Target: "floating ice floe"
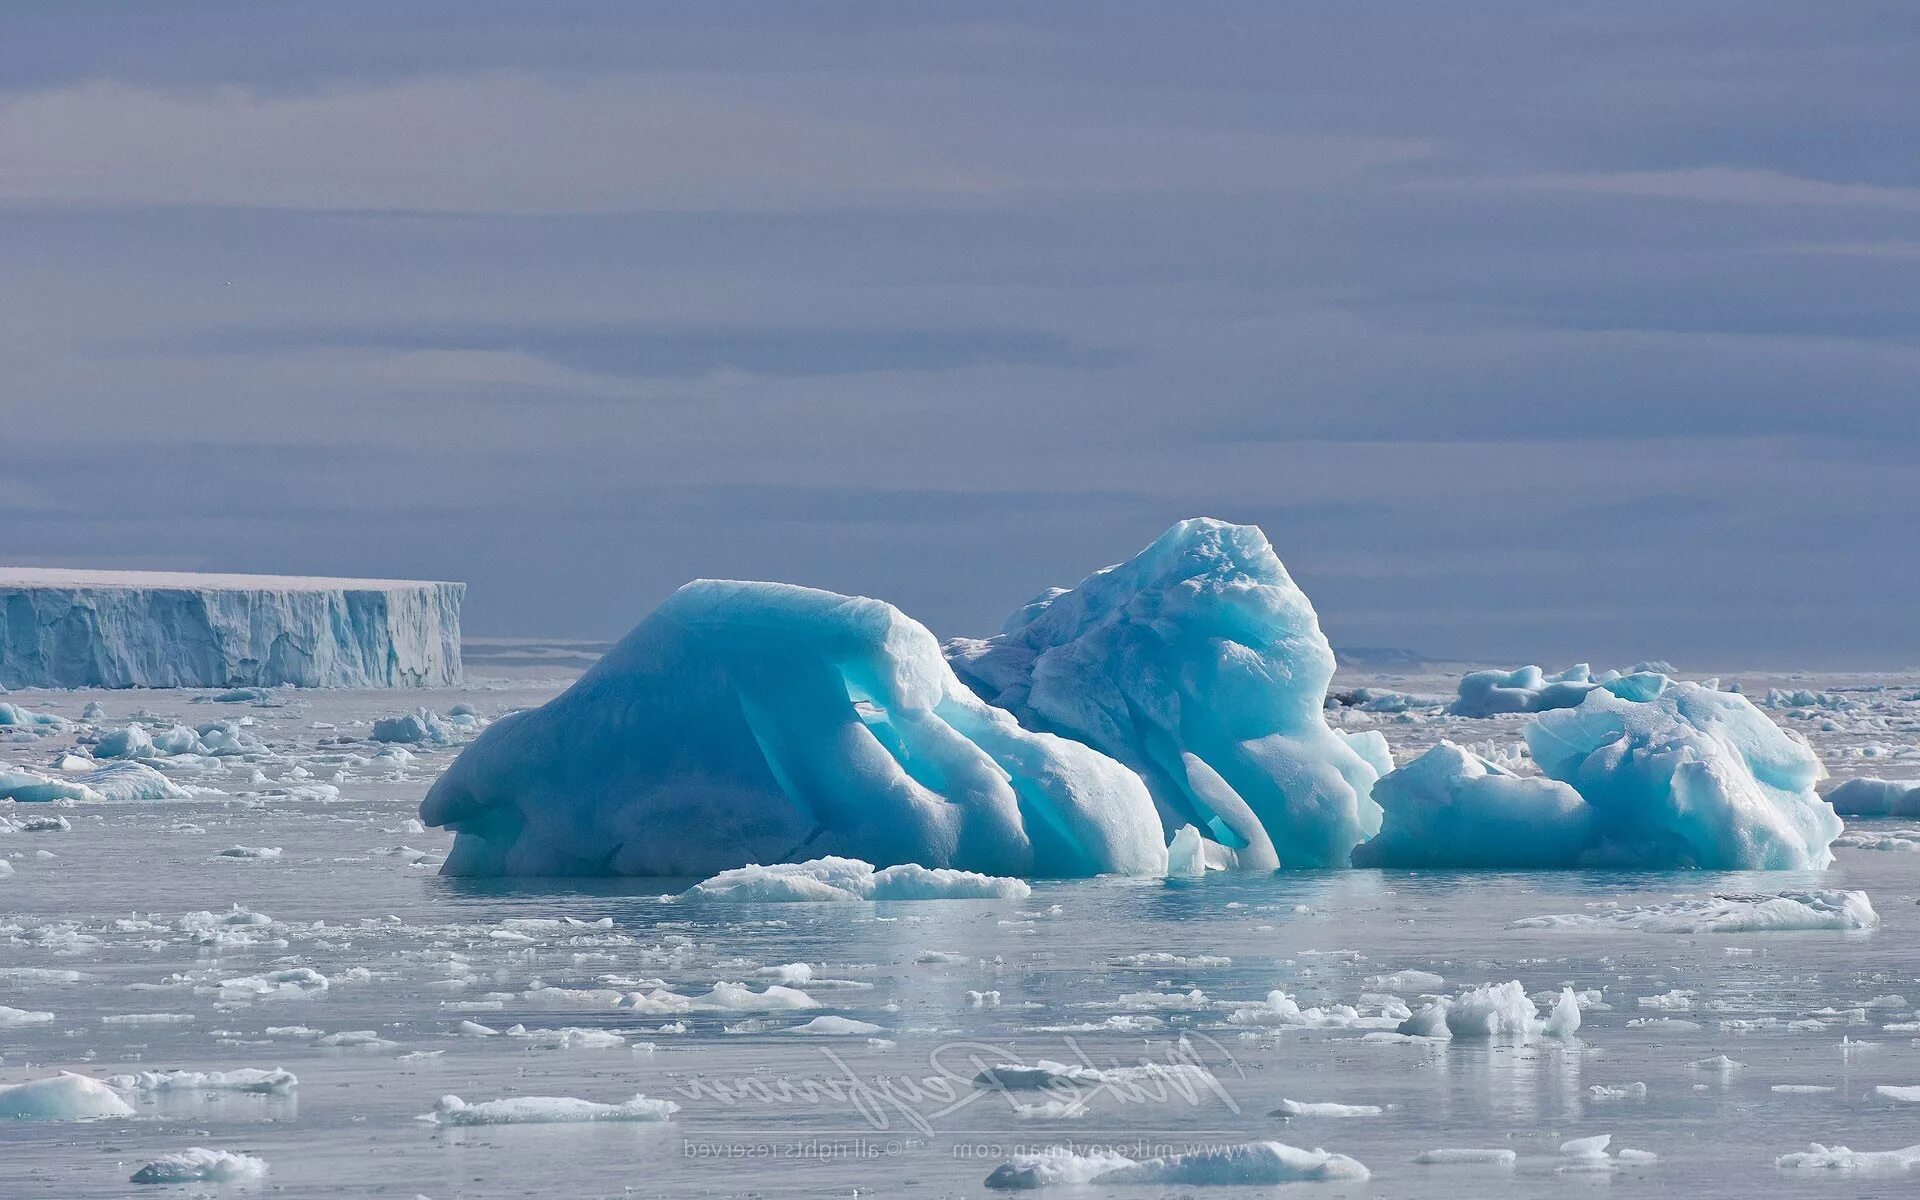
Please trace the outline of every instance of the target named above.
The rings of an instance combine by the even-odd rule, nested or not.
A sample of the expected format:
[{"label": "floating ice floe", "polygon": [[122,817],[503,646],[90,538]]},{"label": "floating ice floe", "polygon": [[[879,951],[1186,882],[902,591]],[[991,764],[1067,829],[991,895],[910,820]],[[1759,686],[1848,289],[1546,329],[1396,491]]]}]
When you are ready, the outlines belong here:
[{"label": "floating ice floe", "polygon": [[1765,894],[1724,894],[1685,899],[1663,904],[1605,910],[1591,913],[1550,915],[1521,919],[1510,924],[1514,928],[1617,928],[1648,932],[1689,934],[1708,933],[1742,933],[1817,930],[1862,930],[1875,928],[1879,919],[1866,892],[1847,890],[1811,890]]},{"label": "floating ice floe", "polygon": [[704,875],[752,863],[838,855],[883,865],[912,863],[1006,875],[1087,876],[1104,872],[1157,875],[1166,868],[1165,838],[1144,785],[1120,764],[1068,739],[1023,730],[1011,714],[988,706],[956,679],[930,633],[886,603],[781,584],[699,580],[680,589],[560,696],[538,709],[502,717],[470,744],[427,794],[420,817],[459,834],[443,870],[453,875]]},{"label": "floating ice floe", "polygon": [[656,1122],[666,1120],[681,1107],[676,1102],[637,1095],[621,1103],[603,1103],[568,1097],[515,1097],[472,1103],[452,1095],[443,1096],[422,1120],[445,1126],[474,1126],[606,1122]]},{"label": "floating ice floe", "polygon": [[1303,1102],[1283,1098],[1278,1107],[1268,1114],[1272,1116],[1292,1117],[1350,1117],[1380,1115],[1384,1110],[1381,1106],[1332,1102]]},{"label": "floating ice floe", "polygon": [[104,1082],[120,1091],[150,1094],[192,1092],[224,1092],[279,1095],[290,1093],[299,1085],[294,1073],[281,1069],[239,1068],[234,1070],[205,1072],[189,1071],[141,1072],[110,1077]]},{"label": "floating ice floe", "polygon": [[1880,1085],[1873,1088],[1873,1095],[1903,1103],[1920,1103],[1920,1086]]},{"label": "floating ice floe", "polygon": [[1440,1148],[1422,1152],[1414,1157],[1414,1162],[1423,1165],[1484,1165],[1510,1167],[1517,1163],[1517,1153],[1510,1149],[1476,1148]]},{"label": "floating ice floe", "polygon": [[[1577,664],[1565,671],[1550,675],[1537,665],[1523,666],[1510,671],[1484,670],[1469,673],[1459,681],[1456,697],[1449,709],[1451,715],[1465,717],[1489,717],[1497,714],[1532,713],[1578,705],[1599,684],[1587,664]],[[1604,678],[1619,678],[1616,672]]]},{"label": "floating ice floe", "polygon": [[1572,987],[1565,987],[1546,1018],[1541,1017],[1534,1003],[1518,980],[1498,985],[1486,985],[1449,997],[1433,997],[1398,1025],[1397,1032],[1410,1036],[1524,1041],[1539,1036],[1561,1039],[1574,1037],[1582,1023],[1578,1001]]},{"label": "floating ice floe", "polygon": [[1834,841],[1833,846],[1868,850],[1898,852],[1911,852],[1920,851],[1920,829],[1898,829],[1883,831],[1845,833]]},{"label": "floating ice floe", "polygon": [[1124,763],[1145,779],[1167,830],[1191,824],[1249,868],[1346,866],[1352,847],[1377,831],[1380,813],[1368,795],[1375,779],[1392,765],[1384,739],[1376,730],[1349,737],[1327,726],[1324,703],[1336,662],[1314,611],[1258,528],[1199,518],[1178,523],[1134,558],[1092,574],[1071,590],[1053,589],[1026,605],[994,638],[951,640],[945,652],[962,679],[985,699],[1018,715],[1024,725],[1073,737]]},{"label": "floating ice floe", "polygon": [[0,1119],[44,1121],[84,1121],[132,1116],[135,1112],[115,1090],[99,1080],[85,1075],[63,1072],[56,1076],[11,1086],[0,1086]]},{"label": "floating ice floe", "polygon": [[1027,1190],[1056,1185],[1093,1184],[1151,1184],[1185,1186],[1250,1186],[1312,1181],[1364,1180],[1370,1177],[1366,1167],[1352,1158],[1320,1149],[1308,1150],[1272,1141],[1205,1149],[1141,1161],[1108,1152],[1081,1154],[1062,1147],[1035,1154],[1019,1155],[994,1169],[985,1182],[990,1189]]},{"label": "floating ice floe", "polygon": [[912,901],[959,899],[1025,899],[1032,893],[1029,885],[1021,880],[946,868],[928,868],[910,863],[879,869],[864,861],[829,857],[805,862],[746,866],[720,873],[695,885],[682,896],[690,900],[743,902]]},{"label": "floating ice floe", "polygon": [[54,1014],[46,1011],[25,1010],[0,1004],[0,1028],[8,1028],[36,1024],[45,1024],[54,1021]]},{"label": "floating ice floe", "polygon": [[196,1147],[180,1152],[163,1156],[144,1165],[131,1176],[131,1182],[138,1184],[171,1184],[197,1182],[231,1183],[252,1181],[264,1178],[269,1168],[265,1160],[251,1155]]},{"label": "floating ice floe", "polygon": [[1907,1172],[1920,1162],[1920,1145],[1887,1151],[1869,1152],[1854,1151],[1844,1146],[1829,1146],[1812,1142],[1807,1151],[1782,1155],[1775,1160],[1780,1169],[1797,1170],[1826,1170],[1850,1174],[1890,1174]]},{"label": "floating ice floe", "polygon": [[795,1034],[819,1036],[876,1035],[885,1032],[882,1026],[849,1018],[831,1015],[818,1016],[785,1032]]},{"label": "floating ice floe", "polygon": [[1833,788],[1825,795],[1835,812],[1842,816],[1920,816],[1920,780],[1890,780],[1867,777],[1847,779]]}]

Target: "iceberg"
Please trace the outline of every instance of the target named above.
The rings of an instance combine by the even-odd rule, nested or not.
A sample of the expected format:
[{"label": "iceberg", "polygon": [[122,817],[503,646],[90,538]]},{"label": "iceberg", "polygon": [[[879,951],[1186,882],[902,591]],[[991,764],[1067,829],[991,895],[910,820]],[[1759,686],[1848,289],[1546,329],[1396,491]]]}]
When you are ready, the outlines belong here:
[{"label": "iceberg", "polygon": [[1756,869],[1820,869],[1832,864],[1831,842],[1842,833],[1842,822],[1814,788],[1825,772],[1807,742],[1774,724],[1742,695],[1655,675],[1633,674],[1594,689],[1577,707],[1541,713],[1522,731],[1533,758],[1547,777],[1570,784],[1591,809],[1599,840],[1582,861],[1647,868]]},{"label": "iceberg", "polygon": [[0,568],[0,685],[13,688],[150,687],[417,687],[457,685],[461,680],[459,619],[464,583],[151,572]]},{"label": "iceberg", "polygon": [[1554,780],[1517,775],[1445,740],[1421,756],[1377,781],[1371,794],[1384,811],[1382,832],[1352,852],[1355,867],[1544,868],[1573,866],[1595,836],[1593,811],[1570,785]]},{"label": "iceberg", "polygon": [[1023,728],[1012,714],[987,705],[954,676],[931,633],[884,602],[783,584],[702,580],[679,589],[554,701],[497,720],[468,745],[421,802],[421,820],[458,834],[442,871],[451,875],[581,875],[704,876],[750,865],[838,856],[884,867],[911,864],[1005,876],[1159,875],[1166,867],[1165,836],[1145,785],[1123,765],[1069,739]]},{"label": "iceberg", "polygon": [[1607,865],[1654,869],[1820,869],[1832,863],[1831,845],[1843,826],[1813,788],[1825,772],[1805,742],[1775,725],[1742,696],[1645,672],[1597,683],[1577,706],[1540,713],[1523,730],[1530,752],[1547,778],[1518,776],[1447,741],[1379,780],[1372,793],[1385,812],[1382,833],[1354,850],[1354,865],[1377,867],[1546,868]]},{"label": "iceberg", "polygon": [[269,1169],[266,1161],[256,1156],[198,1147],[167,1155],[145,1164],[130,1177],[132,1183],[147,1185],[174,1184],[196,1182],[230,1183],[255,1181],[264,1178]]},{"label": "iceberg", "polygon": [[1825,795],[1835,813],[1842,816],[1892,816],[1905,817],[1920,816],[1920,780],[1891,780],[1864,777],[1845,780]]},{"label": "iceberg", "polygon": [[1450,715],[1477,718],[1509,713],[1533,713],[1576,706],[1593,690],[1614,674],[1595,679],[1589,665],[1581,663],[1557,674],[1547,675],[1540,666],[1526,665],[1510,671],[1484,670],[1469,673],[1459,681],[1456,697],[1449,709]]},{"label": "iceberg", "polygon": [[1326,725],[1324,706],[1336,661],[1313,608],[1258,528],[1198,518],[1178,523],[1130,561],[1095,572],[1071,590],[1051,589],[1024,607],[993,638],[952,640],[944,649],[957,674],[987,702],[1014,712],[1028,728],[1065,735],[1123,763],[1145,779],[1166,830],[1193,825],[1209,839],[1233,850],[1241,868],[1346,867],[1353,847],[1378,831],[1381,812],[1368,793],[1391,759],[1377,730],[1349,738]]},{"label": "iceberg", "polygon": [[75,1073],[63,1072],[54,1076],[10,1086],[0,1086],[0,1119],[44,1121],[83,1121],[132,1116],[135,1112],[114,1090],[95,1078]]}]

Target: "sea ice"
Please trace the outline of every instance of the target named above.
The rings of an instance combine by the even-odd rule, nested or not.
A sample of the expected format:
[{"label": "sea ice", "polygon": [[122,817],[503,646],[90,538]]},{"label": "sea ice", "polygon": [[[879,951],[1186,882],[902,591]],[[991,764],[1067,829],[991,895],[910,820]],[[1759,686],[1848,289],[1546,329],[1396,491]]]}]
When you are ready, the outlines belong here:
[{"label": "sea ice", "polygon": [[1510,1167],[1517,1163],[1517,1153],[1511,1149],[1475,1148],[1441,1148],[1422,1152],[1415,1157],[1415,1163],[1425,1165],[1488,1165]]},{"label": "sea ice", "polygon": [[1384,1111],[1380,1105],[1358,1105],[1327,1101],[1315,1102],[1302,1102],[1283,1098],[1277,1108],[1268,1114],[1273,1116],[1296,1117],[1348,1117],[1377,1115]]},{"label": "sea ice", "polygon": [[1062,1147],[1035,1154],[1018,1155],[995,1169],[986,1180],[987,1187],[1008,1190],[1028,1190],[1054,1185],[1089,1184],[1155,1184],[1181,1186],[1268,1186],[1292,1182],[1341,1180],[1362,1181],[1370,1177],[1366,1167],[1349,1157],[1319,1149],[1306,1150],[1270,1141],[1206,1149],[1138,1162],[1106,1151],[1083,1155]]},{"label": "sea ice", "polygon": [[1291,579],[1260,529],[1197,517],[1177,524],[1134,558],[1094,573],[1071,590],[1052,590],[1026,605],[994,638],[952,640],[945,649],[959,676],[991,703],[1015,712],[1027,726],[1073,737],[1124,763],[1145,779],[1168,831],[1191,824],[1233,852],[1242,868],[1347,866],[1352,847],[1378,831],[1379,811],[1368,792],[1390,757],[1378,731],[1348,737],[1328,727],[1323,706],[1336,662],[1311,604]]},{"label": "sea ice", "polygon": [[1561,928],[1621,928],[1647,932],[1692,934],[1705,933],[1741,933],[1811,930],[1861,930],[1874,928],[1880,919],[1864,891],[1812,890],[1771,894],[1724,894],[1678,900],[1664,904],[1614,909],[1594,913],[1549,915],[1512,921],[1512,928],[1544,929]]},{"label": "sea ice", "polygon": [[662,1122],[680,1109],[677,1103],[637,1094],[622,1103],[602,1103],[567,1097],[515,1097],[472,1103],[452,1095],[443,1096],[422,1120],[445,1126],[473,1126],[602,1122]]},{"label": "sea ice", "polygon": [[830,857],[799,863],[745,866],[724,872],[696,884],[684,894],[684,899],[739,902],[801,902],[873,900],[906,901],[1001,898],[1019,900],[1029,897],[1032,888],[1020,879],[990,876],[947,868],[931,869],[908,863],[877,870],[872,864],[857,860]]},{"label": "sea ice", "polygon": [[750,863],[839,855],[884,865],[913,863],[1007,875],[1084,876],[1105,872],[1158,875],[1166,868],[1165,836],[1141,781],[1118,763],[1070,740],[1022,729],[1012,715],[986,705],[955,678],[929,632],[885,603],[781,584],[699,581],[681,588],[567,690],[543,707],[501,718],[471,743],[433,787],[421,807],[422,820],[459,834],[443,870],[453,875],[704,875]]},{"label": "sea ice", "polygon": [[1487,985],[1462,992],[1454,997],[1433,997],[1399,1024],[1396,1032],[1410,1036],[1524,1041],[1540,1035],[1561,1039],[1573,1037],[1581,1025],[1578,1001],[1571,987],[1564,989],[1548,1017],[1542,1020],[1534,1003],[1518,980],[1498,985]]},{"label": "sea ice", "polygon": [[1782,1155],[1775,1161],[1778,1168],[1796,1170],[1827,1170],[1851,1174],[1905,1173],[1920,1161],[1920,1144],[1894,1150],[1874,1152],[1857,1152],[1843,1146],[1829,1146],[1813,1142],[1807,1151]]},{"label": "sea ice", "polygon": [[260,1180],[268,1171],[268,1162],[255,1156],[198,1147],[167,1155],[146,1164],[131,1176],[131,1182],[138,1184],[169,1184],[199,1182],[233,1183]]}]

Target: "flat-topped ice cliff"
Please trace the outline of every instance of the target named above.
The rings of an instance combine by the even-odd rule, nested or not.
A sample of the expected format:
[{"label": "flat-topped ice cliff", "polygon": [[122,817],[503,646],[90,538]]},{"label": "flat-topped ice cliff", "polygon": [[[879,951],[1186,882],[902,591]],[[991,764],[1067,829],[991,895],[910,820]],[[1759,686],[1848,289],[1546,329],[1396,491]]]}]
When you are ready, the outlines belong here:
[{"label": "flat-topped ice cliff", "polygon": [[0,567],[0,684],[9,687],[229,687],[236,686],[371,687],[445,686],[461,682],[459,614],[466,585],[447,582]]}]

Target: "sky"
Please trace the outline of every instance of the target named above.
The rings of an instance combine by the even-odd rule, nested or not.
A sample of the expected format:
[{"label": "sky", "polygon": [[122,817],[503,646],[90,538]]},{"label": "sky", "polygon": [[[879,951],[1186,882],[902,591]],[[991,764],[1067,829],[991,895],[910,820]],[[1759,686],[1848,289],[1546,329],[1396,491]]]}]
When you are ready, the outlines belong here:
[{"label": "sky", "polygon": [[181,3],[132,6],[15,0],[0,10],[0,563],[465,579],[470,634],[615,637],[691,577],[773,578],[889,599],[942,635],[989,633],[1029,596],[1132,554],[1178,518],[1204,514],[1262,525],[1336,642],[1500,662],[1900,668],[1920,663],[1920,395],[1920,10],[1907,3],[828,3]]}]

